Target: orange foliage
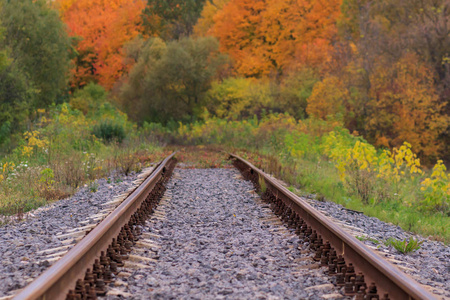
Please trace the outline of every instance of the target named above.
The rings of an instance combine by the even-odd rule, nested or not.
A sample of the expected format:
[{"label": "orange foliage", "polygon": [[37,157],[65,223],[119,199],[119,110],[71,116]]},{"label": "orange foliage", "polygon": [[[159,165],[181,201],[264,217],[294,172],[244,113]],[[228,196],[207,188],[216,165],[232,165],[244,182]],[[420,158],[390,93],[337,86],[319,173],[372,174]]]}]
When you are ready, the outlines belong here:
[{"label": "orange foliage", "polygon": [[307,99],[308,105],[306,110],[309,115],[325,120],[331,118],[343,120],[342,119],[347,112],[346,107],[349,97],[349,93],[340,80],[336,77],[327,77],[322,81],[315,84],[311,96]]},{"label": "orange foliage", "polygon": [[56,0],[56,5],[60,10],[63,20],[67,23],[71,35],[83,38],[76,47],[79,56],[75,60],[75,68],[73,72],[72,87],[80,87],[85,85],[92,80],[98,82],[106,88],[111,89],[114,84],[129,68],[124,61],[124,55],[122,52],[123,45],[138,35],[141,30],[141,14],[146,4],[146,0]]},{"label": "orange foliage", "polygon": [[205,36],[211,34],[211,30],[214,25],[214,16],[231,0],[213,0],[211,1],[206,1],[202,10],[201,15],[197,22],[197,23],[194,27],[194,34],[197,36]]},{"label": "orange foliage", "polygon": [[[235,60],[237,74],[245,76],[263,76],[275,72],[281,73],[284,69],[293,68],[292,64],[313,67],[320,66],[329,60],[329,52],[331,48],[331,42],[336,34],[336,20],[340,12],[339,7],[342,0],[230,0],[223,8],[217,12],[213,19],[214,26],[207,32],[217,37],[221,44],[222,50],[229,53]],[[207,16],[209,12],[204,12],[203,19]],[[204,21],[200,19],[199,24]]]},{"label": "orange foliage", "polygon": [[375,138],[378,145],[386,146],[388,140],[391,147],[398,147],[405,141],[409,142],[415,151],[422,156],[432,157],[438,155],[443,145],[437,138],[449,124],[449,118],[441,114],[442,104],[439,104],[439,99],[436,90],[432,71],[413,54],[407,54],[390,68],[386,68],[383,63],[373,74],[371,80],[372,85],[371,92],[370,113],[366,125],[367,129]]}]

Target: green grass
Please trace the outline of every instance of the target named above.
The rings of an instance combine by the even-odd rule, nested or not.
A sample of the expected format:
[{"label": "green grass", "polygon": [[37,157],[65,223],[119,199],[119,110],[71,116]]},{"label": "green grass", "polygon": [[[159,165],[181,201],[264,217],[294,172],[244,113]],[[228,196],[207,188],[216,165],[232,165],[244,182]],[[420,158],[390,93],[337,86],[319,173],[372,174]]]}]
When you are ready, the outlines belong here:
[{"label": "green grass", "polygon": [[413,252],[421,248],[423,241],[415,240],[412,236],[408,239],[400,240],[390,237],[385,241],[385,245],[394,247],[396,250],[404,254],[411,252]]}]

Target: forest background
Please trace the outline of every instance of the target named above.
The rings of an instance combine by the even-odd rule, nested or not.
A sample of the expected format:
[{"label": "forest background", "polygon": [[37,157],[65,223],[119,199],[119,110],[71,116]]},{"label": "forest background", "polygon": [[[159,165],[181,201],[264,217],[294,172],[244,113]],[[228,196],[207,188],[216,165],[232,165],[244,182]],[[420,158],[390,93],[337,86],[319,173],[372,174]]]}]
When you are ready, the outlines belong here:
[{"label": "forest background", "polygon": [[[3,214],[31,209],[49,200],[63,197],[79,185],[119,168],[127,172],[137,164],[153,158],[164,143],[203,145],[210,144],[246,149],[245,156],[282,178],[296,191],[314,194],[395,223],[414,231],[435,236],[446,241],[450,241],[450,179],[446,170],[450,157],[450,4],[444,0],[186,0],[14,0],[0,0],[0,149],[2,153],[0,179]],[[34,186],[31,193],[20,186],[25,182]]]}]

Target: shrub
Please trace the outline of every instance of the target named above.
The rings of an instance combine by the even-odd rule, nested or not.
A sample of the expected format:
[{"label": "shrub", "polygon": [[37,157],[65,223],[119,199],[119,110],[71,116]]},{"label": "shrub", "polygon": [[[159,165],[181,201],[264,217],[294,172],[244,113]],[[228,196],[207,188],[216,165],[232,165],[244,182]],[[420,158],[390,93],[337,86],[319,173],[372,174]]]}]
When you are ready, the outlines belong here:
[{"label": "shrub", "polygon": [[104,121],[99,124],[95,126],[94,127],[92,133],[98,138],[100,138],[107,143],[114,142],[122,143],[125,137],[126,136],[124,127],[120,124],[114,123],[110,121]]}]

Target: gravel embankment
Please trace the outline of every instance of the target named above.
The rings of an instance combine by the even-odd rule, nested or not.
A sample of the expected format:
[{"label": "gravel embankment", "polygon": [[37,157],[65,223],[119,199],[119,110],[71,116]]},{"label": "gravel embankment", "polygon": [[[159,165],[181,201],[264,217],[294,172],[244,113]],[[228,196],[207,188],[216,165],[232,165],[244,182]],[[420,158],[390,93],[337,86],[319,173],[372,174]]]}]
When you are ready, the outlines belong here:
[{"label": "gravel embankment", "polygon": [[[117,177],[110,179],[110,183],[105,179],[97,180],[98,188],[96,192],[91,192],[88,187],[81,188],[77,193],[70,198],[53,203],[27,214],[26,220],[19,222],[13,222],[4,226],[0,227],[0,297],[8,295],[21,288],[38,276],[59,258],[58,252],[65,252],[75,244],[85,233],[77,234],[72,237],[63,235],[77,228],[97,224],[99,219],[98,213],[105,209],[102,204],[112,200],[116,196],[134,186],[137,175],[134,174],[126,177]],[[60,251],[43,253],[44,249],[52,249],[57,247],[62,247]]]},{"label": "gravel embankment", "polygon": [[314,267],[310,258],[312,253],[298,249],[299,238],[286,230],[283,225],[268,220],[275,218],[268,206],[259,202],[253,191],[251,183],[241,179],[238,171],[234,169],[176,169],[173,178],[169,181],[166,195],[171,199],[164,202],[164,213],[158,212],[159,218],[152,217],[144,231],[158,235],[151,240],[158,245],[157,254],[150,250],[135,252],[141,256],[158,260],[149,263],[151,269],[123,269],[122,274],[115,285],[115,296],[109,294],[108,299],[122,299],[117,292],[117,288],[131,299],[321,299],[324,294],[337,296],[338,292],[330,282],[330,278],[325,274],[325,269]]},{"label": "gravel embankment", "polygon": [[[450,298],[450,247],[440,242],[434,241],[406,232],[397,226],[383,222],[376,218],[366,216],[362,214],[346,209],[340,205],[330,202],[322,202],[311,199],[305,199],[314,207],[332,219],[342,221],[344,229],[348,229],[354,236],[365,237],[363,243],[375,250],[404,272],[410,275],[416,280],[422,284],[432,287],[429,291],[440,297],[446,297]],[[406,254],[399,253],[395,248],[384,245],[384,241],[391,237],[402,240],[411,237],[424,241],[419,250]],[[350,228],[345,226],[349,226],[356,227],[356,230]]]}]

